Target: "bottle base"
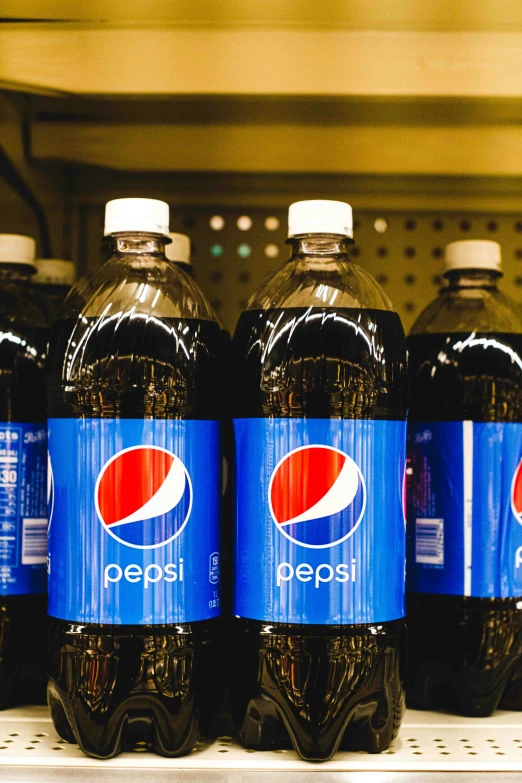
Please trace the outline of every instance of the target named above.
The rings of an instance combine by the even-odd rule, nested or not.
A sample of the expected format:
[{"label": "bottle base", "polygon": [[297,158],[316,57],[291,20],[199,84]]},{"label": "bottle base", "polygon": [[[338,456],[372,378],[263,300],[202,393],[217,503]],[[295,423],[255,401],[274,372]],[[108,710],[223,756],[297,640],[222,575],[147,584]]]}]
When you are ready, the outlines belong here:
[{"label": "bottle base", "polygon": [[16,595],[2,597],[0,603],[0,710],[23,704],[45,704],[45,697],[47,677],[46,672],[46,655],[45,634],[47,595]]},{"label": "bottle base", "polygon": [[372,753],[380,753],[388,748],[397,735],[404,711],[403,671],[402,654],[405,638],[404,620],[377,626],[355,626],[336,629],[337,635],[333,635],[332,628],[320,630],[302,626],[270,626],[270,633],[262,631],[263,623],[241,620],[234,649],[240,654],[231,673],[232,707],[235,724],[241,740],[246,747],[258,750],[294,749],[303,760],[314,762],[328,761],[339,750],[362,750]]},{"label": "bottle base", "polygon": [[516,600],[471,598],[455,596],[412,593],[407,598],[410,639],[409,672],[407,695],[408,707],[424,710],[447,710],[469,717],[489,717],[497,708],[522,710],[522,612],[516,608]]},{"label": "bottle base", "polygon": [[51,660],[51,674],[48,686],[48,702],[55,729],[63,739],[76,743],[87,756],[99,759],[108,759],[139,744],[162,756],[177,757],[190,753],[200,738],[210,733],[214,711],[221,696],[219,665],[216,651],[215,622],[173,627],[124,628],[83,626],[80,633],[69,623],[50,618]]}]

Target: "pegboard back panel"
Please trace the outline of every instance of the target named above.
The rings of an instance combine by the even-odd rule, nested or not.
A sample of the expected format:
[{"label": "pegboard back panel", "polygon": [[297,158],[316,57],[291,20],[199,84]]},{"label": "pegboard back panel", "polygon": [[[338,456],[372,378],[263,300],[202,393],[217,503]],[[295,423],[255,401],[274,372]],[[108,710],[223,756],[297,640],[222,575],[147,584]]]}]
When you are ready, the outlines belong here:
[{"label": "pegboard back panel", "polygon": [[[354,215],[355,244],[351,250],[352,259],[366,268],[382,285],[394,304],[407,331],[417,316],[436,294],[442,280],[444,245],[459,239],[493,239],[502,245],[504,276],[501,288],[517,301],[522,299],[522,214],[387,211],[359,210]],[[179,206],[171,206],[171,230],[188,234],[191,239],[195,276],[212,303],[225,327],[232,330],[249,297],[269,274],[279,268],[290,255],[286,244],[287,212],[283,209]],[[101,240],[103,225],[103,205],[85,205],[79,209],[79,267],[81,274],[99,263],[105,255]]]}]

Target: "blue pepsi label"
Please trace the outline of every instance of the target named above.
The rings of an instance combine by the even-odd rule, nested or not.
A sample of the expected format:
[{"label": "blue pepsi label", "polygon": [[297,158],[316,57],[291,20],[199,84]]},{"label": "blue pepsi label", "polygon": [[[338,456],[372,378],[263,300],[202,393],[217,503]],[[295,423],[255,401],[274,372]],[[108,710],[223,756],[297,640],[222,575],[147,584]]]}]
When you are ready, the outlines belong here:
[{"label": "blue pepsi label", "polygon": [[506,598],[522,596],[522,423],[477,423],[470,421],[455,422],[412,422],[408,429],[408,464],[407,473],[408,493],[408,589],[420,592],[489,598]]},{"label": "blue pepsi label", "polygon": [[278,419],[238,419],[234,421],[237,465],[235,612],[237,616],[271,622],[294,624],[353,624],[383,622],[404,617],[405,533],[403,498],[405,455],[405,421],[386,421],[282,418]]},{"label": "blue pepsi label", "polygon": [[46,592],[47,527],[47,429],[44,423],[13,423],[1,422],[0,427],[0,595],[38,594]]},{"label": "blue pepsi label", "polygon": [[127,419],[49,419],[49,447],[54,503],[49,525],[49,614],[72,622],[116,625],[173,624],[205,620],[219,615],[220,554],[219,549],[220,461],[219,422]]}]

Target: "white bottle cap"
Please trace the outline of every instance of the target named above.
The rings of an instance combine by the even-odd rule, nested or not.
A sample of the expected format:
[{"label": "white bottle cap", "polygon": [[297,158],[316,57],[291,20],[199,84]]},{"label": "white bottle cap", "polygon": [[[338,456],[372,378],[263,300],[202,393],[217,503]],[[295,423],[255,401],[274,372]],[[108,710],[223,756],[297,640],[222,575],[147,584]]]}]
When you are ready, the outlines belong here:
[{"label": "white bottle cap", "polygon": [[72,261],[64,259],[52,258],[54,259],[36,259],[36,265],[37,271],[32,280],[34,283],[44,285],[59,285],[71,287],[74,283],[75,279],[75,266]]},{"label": "white bottle cap", "polygon": [[165,246],[165,256],[171,261],[191,266],[191,247],[190,238],[184,234],[176,233],[169,233],[168,236],[173,241]]},{"label": "white bottle cap", "polygon": [[14,234],[0,234],[0,263],[7,263],[29,265],[35,267],[35,262],[36,244],[33,238],[26,236]]},{"label": "white bottle cap", "polygon": [[123,232],[153,233],[167,236],[169,229],[169,206],[163,201],[145,198],[122,198],[111,200],[106,204],[105,213],[105,222],[104,235],[108,235]]},{"label": "white bottle cap", "polygon": [[344,202],[329,200],[307,200],[293,203],[289,206],[288,223],[288,236],[292,237],[311,233],[330,234],[353,237],[353,230],[352,209],[350,205]]},{"label": "white bottle cap", "polygon": [[461,269],[486,269],[501,272],[501,247],[497,242],[489,240],[460,240],[448,244],[445,249],[445,259],[446,271]]}]

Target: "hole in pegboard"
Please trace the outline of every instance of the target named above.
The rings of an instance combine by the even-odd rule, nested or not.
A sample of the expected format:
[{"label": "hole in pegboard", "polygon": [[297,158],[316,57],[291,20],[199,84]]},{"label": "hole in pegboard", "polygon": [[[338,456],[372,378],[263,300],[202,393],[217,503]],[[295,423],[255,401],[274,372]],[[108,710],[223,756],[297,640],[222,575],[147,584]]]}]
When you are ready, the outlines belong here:
[{"label": "hole in pegboard", "polygon": [[378,283],[382,285],[388,284],[389,280],[388,275],[384,273],[379,273],[376,278]]},{"label": "hole in pegboard", "polygon": [[239,257],[244,258],[248,258],[250,257],[252,253],[252,249],[250,245],[246,243],[241,243],[237,248],[237,253]]},{"label": "hole in pegboard", "polygon": [[404,276],[404,281],[406,285],[413,285],[416,281],[416,276],[413,274],[409,273]]},{"label": "hole in pegboard", "polygon": [[410,300],[410,301],[405,302],[405,305],[404,305],[406,312],[411,313],[415,312],[416,308],[416,306],[414,302]]},{"label": "hole in pegboard", "polygon": [[460,221],[459,226],[460,231],[464,232],[468,232],[471,228],[471,223],[468,219],[464,219]]},{"label": "hole in pegboard", "polygon": [[182,224],[185,229],[192,229],[195,227],[196,223],[195,217],[191,215],[187,215],[182,218]]},{"label": "hole in pegboard", "polygon": [[384,246],[381,246],[377,248],[377,255],[382,258],[387,256],[388,254],[388,248]]},{"label": "hole in pegboard", "polygon": [[517,220],[514,227],[516,232],[522,232],[522,220]]},{"label": "hole in pegboard", "polygon": [[209,224],[211,229],[215,231],[219,231],[224,229],[225,225],[225,219],[220,215],[213,215],[210,219]]},{"label": "hole in pegboard", "polygon": [[514,279],[514,283],[517,287],[521,287],[522,285],[522,276],[516,276]]},{"label": "hole in pegboard", "polygon": [[433,247],[431,252],[433,257],[438,259],[442,257],[444,252],[442,247],[435,246],[437,247]]},{"label": "hole in pegboard", "polygon": [[278,230],[280,226],[280,222],[278,218],[274,216],[269,216],[265,219],[264,224],[265,228],[269,231],[274,231]]},{"label": "hole in pegboard", "polygon": [[350,256],[355,258],[360,256],[360,249],[356,246],[351,246],[349,250],[349,252]]},{"label": "hole in pegboard", "polygon": [[223,306],[223,302],[220,297],[215,297],[210,300],[211,305],[215,311],[220,311]]},{"label": "hole in pegboard", "polygon": [[276,258],[279,254],[279,246],[273,243],[269,243],[271,244],[266,245],[264,249],[264,252],[267,257],[272,258]]},{"label": "hole in pegboard", "polygon": [[442,285],[443,283],[443,279],[441,275],[433,275],[432,280],[433,285],[434,285],[438,287]]},{"label": "hole in pegboard", "polygon": [[417,224],[416,220],[410,218],[405,221],[405,229],[408,231],[412,231],[416,229],[417,225]]},{"label": "hole in pegboard", "polygon": [[498,224],[496,220],[489,220],[486,225],[486,228],[488,232],[496,232],[498,229]]},{"label": "hole in pegboard", "polygon": [[404,255],[409,258],[415,257],[416,253],[416,249],[412,246],[407,246],[404,250]]},{"label": "hole in pegboard", "polygon": [[434,231],[442,231],[444,228],[444,222],[441,218],[437,218],[433,221],[432,225]]},{"label": "hole in pegboard", "polygon": [[241,231],[248,231],[252,228],[253,222],[251,217],[247,215],[243,215],[237,218],[236,224],[237,228]]},{"label": "hole in pegboard", "polygon": [[242,283],[246,283],[250,282],[251,276],[249,272],[247,271],[243,271],[238,274],[238,282]]},{"label": "hole in pegboard", "polygon": [[522,260],[522,248],[517,248],[515,251],[515,256],[518,260]]},{"label": "hole in pegboard", "polygon": [[217,284],[221,282],[223,278],[223,272],[220,270],[213,270],[210,275],[211,282]]},{"label": "hole in pegboard", "polygon": [[224,252],[224,249],[222,245],[218,243],[214,243],[210,248],[210,252],[213,257],[218,258],[222,256]]}]

